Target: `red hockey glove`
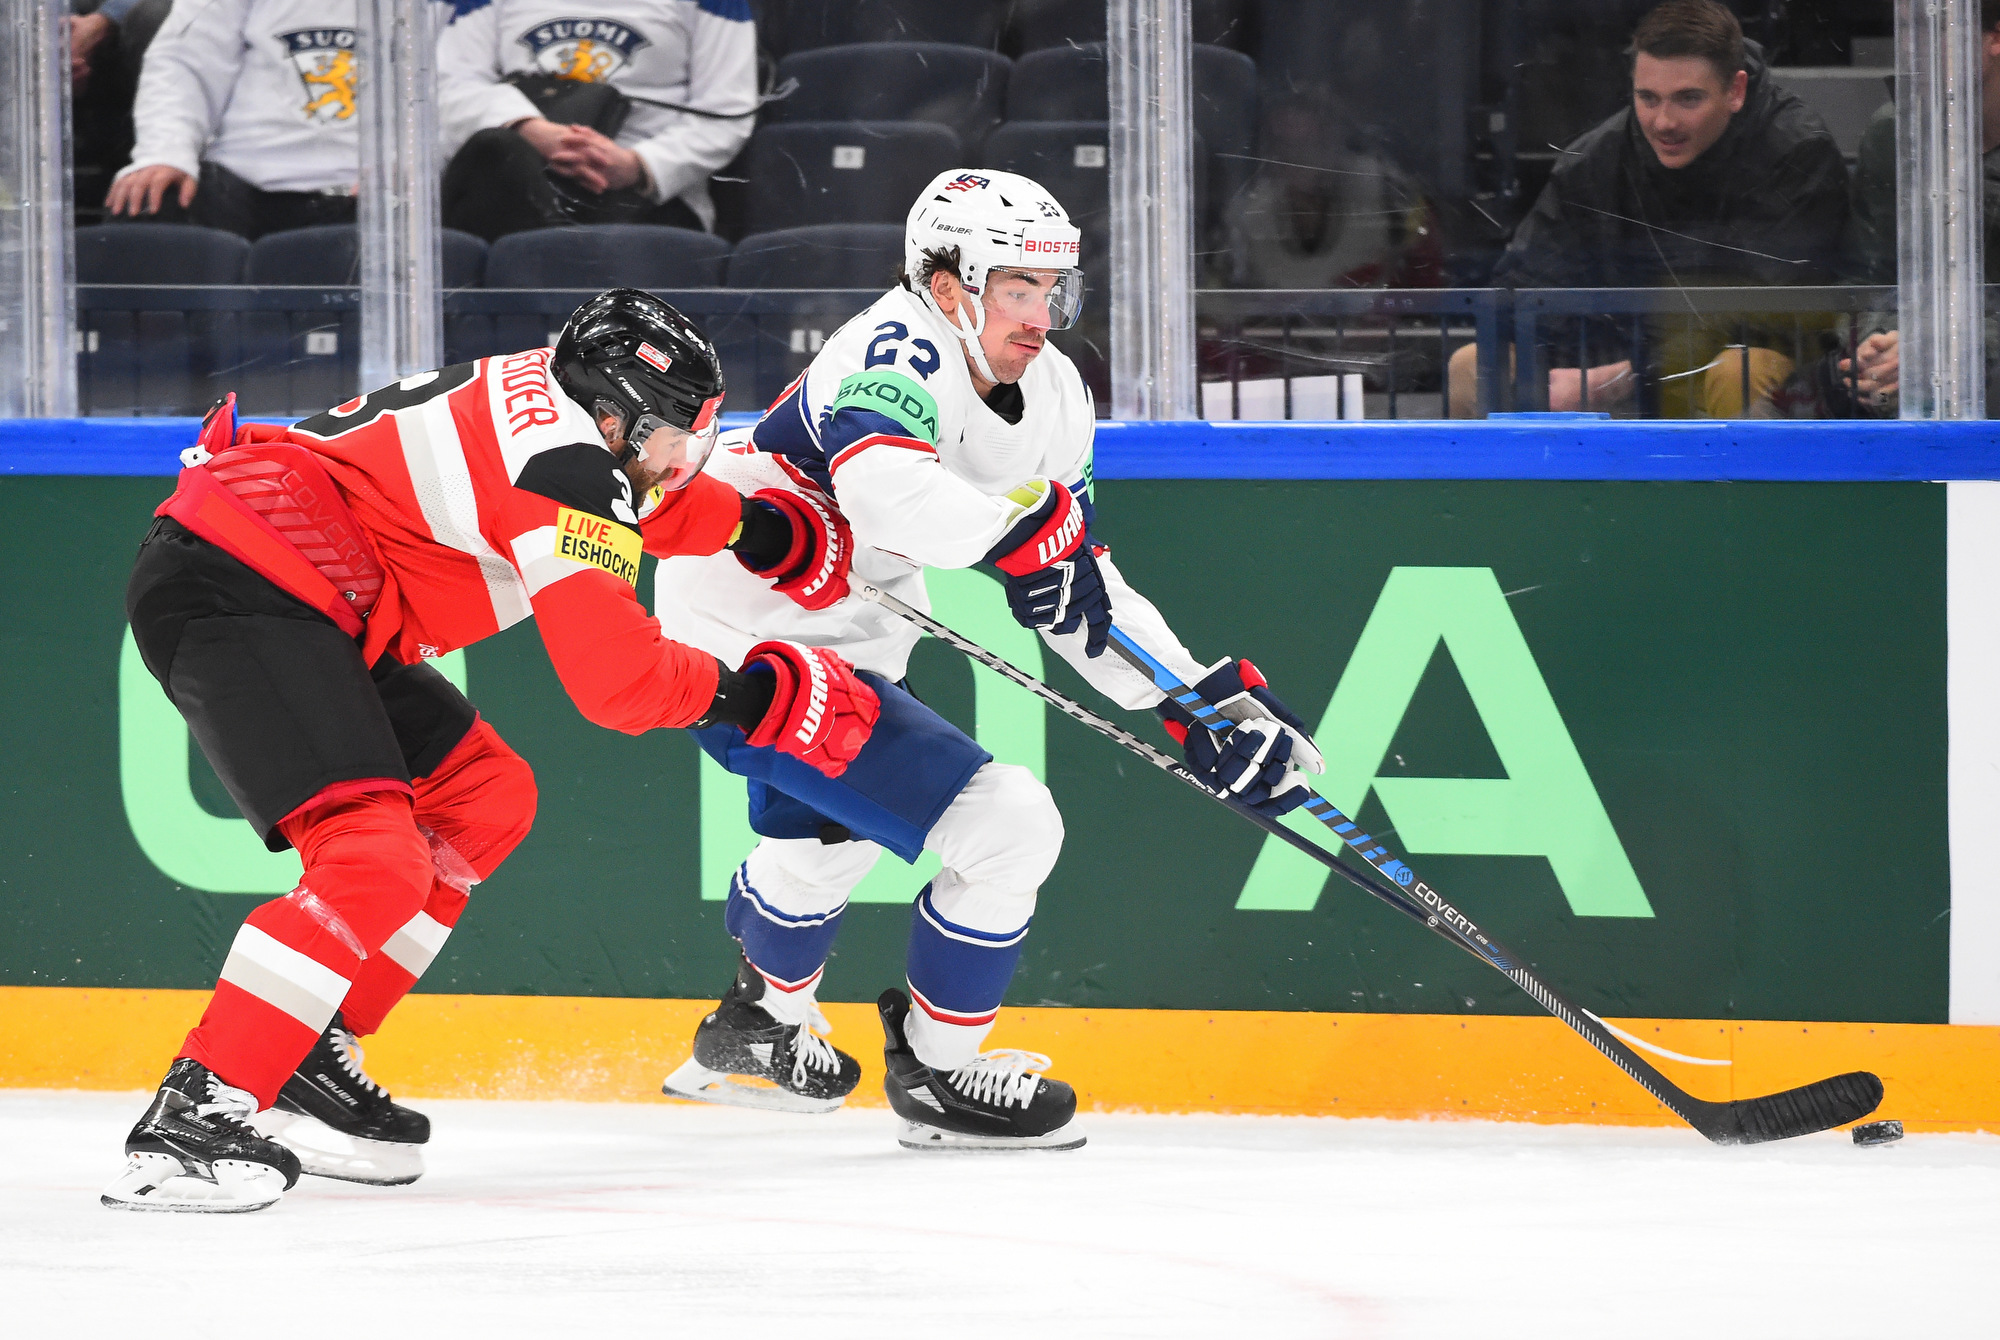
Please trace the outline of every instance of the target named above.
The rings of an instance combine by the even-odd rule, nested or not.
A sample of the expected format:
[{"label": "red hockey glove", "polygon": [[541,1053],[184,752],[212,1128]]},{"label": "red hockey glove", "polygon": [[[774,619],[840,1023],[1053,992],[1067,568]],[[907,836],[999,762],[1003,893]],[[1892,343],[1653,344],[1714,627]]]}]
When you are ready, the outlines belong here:
[{"label": "red hockey glove", "polygon": [[748,553],[738,552],[738,559],[753,573],[773,580],[773,588],[807,610],[823,610],[848,595],[853,546],[851,528],[843,515],[823,496],[769,487],[753,495],[753,501],[775,509],[791,529],[789,549],[774,563],[759,566]]},{"label": "red hockey glove", "polygon": [[856,676],[850,664],[832,651],[781,641],[766,641],[752,647],[741,669],[767,667],[775,677],[775,689],[769,709],[747,739],[752,746],[768,746],[801,759],[829,777],[839,777],[868,740],[881,709],[877,694]]}]

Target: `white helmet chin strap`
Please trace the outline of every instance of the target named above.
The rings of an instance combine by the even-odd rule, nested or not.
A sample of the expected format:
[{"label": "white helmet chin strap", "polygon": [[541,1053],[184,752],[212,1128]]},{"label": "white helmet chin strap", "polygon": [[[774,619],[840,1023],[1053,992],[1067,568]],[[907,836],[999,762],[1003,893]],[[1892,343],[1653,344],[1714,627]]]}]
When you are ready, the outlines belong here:
[{"label": "white helmet chin strap", "polygon": [[946,315],[938,305],[934,294],[927,284],[922,289],[923,298],[954,332],[964,345],[968,357],[984,380],[997,384],[998,380],[992,372],[979,338],[985,323],[985,311],[983,303],[974,295],[967,292],[961,283],[958,313],[962,314],[968,305],[974,312],[973,322],[969,329],[958,320],[958,314]]}]

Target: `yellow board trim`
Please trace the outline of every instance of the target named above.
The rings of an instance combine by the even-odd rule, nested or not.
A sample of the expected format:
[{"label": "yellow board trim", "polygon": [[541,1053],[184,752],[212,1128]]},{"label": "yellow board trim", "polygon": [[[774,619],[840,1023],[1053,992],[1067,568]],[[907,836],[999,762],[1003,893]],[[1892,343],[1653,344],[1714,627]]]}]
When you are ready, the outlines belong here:
[{"label": "yellow board trim", "polygon": [[[1003,1010],[993,1041],[1048,1052],[1087,1109],[1672,1125],[1677,1120],[1555,1019],[1528,1017],[1033,1008]],[[691,1034],[712,1001],[413,994],[366,1047],[370,1073],[402,1097],[659,1101],[659,1081],[688,1056]],[[1693,1094],[1711,1101],[1774,1092],[1842,1071],[1867,1068],[1882,1076],[1888,1093],[1878,1115],[1899,1118],[1913,1131],[2000,1130],[2000,1028],[1938,1025],[1627,1019],[1613,1022],[1651,1043],[1688,1056],[1732,1061],[1726,1068],[1658,1060],[1662,1072]],[[144,1090],[154,1086],[208,999],[208,991],[0,987],[0,1087]],[[870,1005],[829,1003],[835,1039],[879,1075],[879,1028]],[[851,1103],[880,1106],[880,1090],[866,1078]]]}]

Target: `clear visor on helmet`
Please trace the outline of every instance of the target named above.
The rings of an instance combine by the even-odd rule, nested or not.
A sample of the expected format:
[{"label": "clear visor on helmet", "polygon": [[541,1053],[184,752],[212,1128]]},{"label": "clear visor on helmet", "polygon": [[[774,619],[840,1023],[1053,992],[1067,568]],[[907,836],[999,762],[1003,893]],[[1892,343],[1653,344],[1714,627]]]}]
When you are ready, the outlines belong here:
[{"label": "clear visor on helmet", "polygon": [[628,436],[628,442],[651,469],[659,471],[655,486],[670,492],[684,488],[701,470],[713,449],[719,433],[718,407],[722,398],[718,396],[706,404],[692,429],[683,429],[670,424],[658,415],[647,413],[640,415]]},{"label": "clear visor on helmet", "polygon": [[1008,320],[1042,330],[1061,330],[1073,326],[1079,316],[1084,294],[1083,272],[1079,269],[1054,270],[997,268],[989,272],[981,301],[988,310]]}]

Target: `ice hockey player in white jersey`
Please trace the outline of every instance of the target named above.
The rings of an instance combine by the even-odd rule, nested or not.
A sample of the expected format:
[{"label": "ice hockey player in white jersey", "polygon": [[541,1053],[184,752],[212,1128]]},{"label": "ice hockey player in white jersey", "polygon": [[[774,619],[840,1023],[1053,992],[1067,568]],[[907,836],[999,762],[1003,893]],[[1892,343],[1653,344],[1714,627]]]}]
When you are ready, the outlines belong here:
[{"label": "ice hockey player in white jersey", "polygon": [[[1075,321],[1082,297],[1079,233],[1053,196],[1028,178],[1001,172],[951,170],[934,179],[910,210],[901,282],[840,329],[746,438],[726,439],[707,467],[746,493],[780,487],[838,509],[852,526],[852,575],[926,610],[923,568],[987,566],[1003,581],[1012,613],[1108,697],[1126,709],[1163,708],[1163,694],[1104,647],[1111,621],[1241,723],[1220,739],[1166,703],[1161,715],[1209,784],[1276,815],[1304,799],[1300,772],[1324,770],[1307,732],[1247,661],[1196,662],[1149,601],[1127,586],[1097,535],[1090,483],[1095,408],[1075,366],[1045,338]],[[1047,789],[1025,768],[1002,764],[900,686],[917,630],[832,578],[813,601],[774,595],[732,559],[668,558],[657,571],[655,609],[665,633],[726,659],[769,637],[836,649],[879,694],[882,713],[867,744],[837,779],[800,767],[729,726],[695,732],[703,749],[749,782],[751,826],[761,839],[731,879],[725,924],[743,948],[736,980],[696,1033],[693,1058],[664,1085],[675,1096],[817,1112],[834,1108],[859,1081],[859,1063],[827,1042],[815,992],[849,896],[885,848],[911,863],[927,848],[942,857],[942,872],[915,895],[906,969],[909,995],[892,988],[881,996],[887,1094],[912,1149],[962,1145],[1074,1148],[1072,1086],[1046,1077],[1050,1058],[1014,1049],[982,1050],[1021,952],[1040,885],[1057,860],[1064,826]],[[735,1084],[731,1076],[753,1076],[777,1087]]]}]

